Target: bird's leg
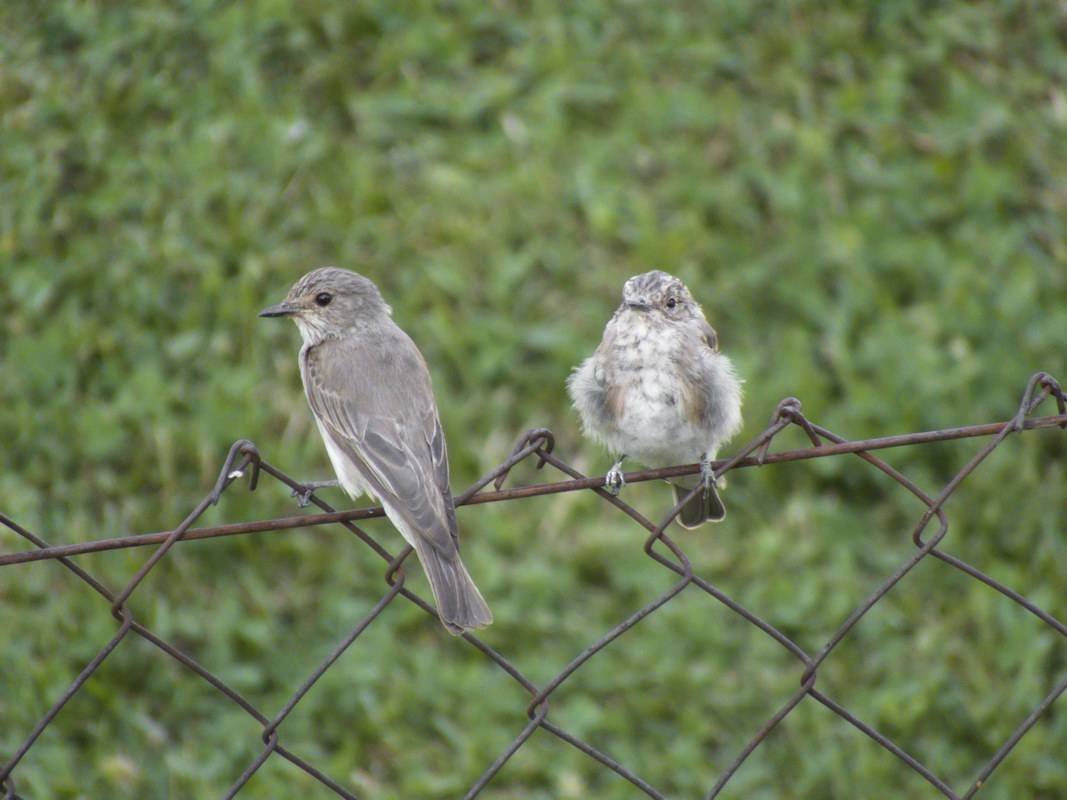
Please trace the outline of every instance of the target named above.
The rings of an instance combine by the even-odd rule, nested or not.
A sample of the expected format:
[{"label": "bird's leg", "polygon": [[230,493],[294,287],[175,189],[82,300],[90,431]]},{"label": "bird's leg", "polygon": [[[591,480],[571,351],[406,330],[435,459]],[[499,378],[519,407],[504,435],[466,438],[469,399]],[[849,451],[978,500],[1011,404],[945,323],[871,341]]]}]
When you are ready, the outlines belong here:
[{"label": "bird's leg", "polygon": [[704,487],[706,493],[711,487],[720,488],[725,484],[724,479],[716,479],[711,459],[708,454],[704,454],[700,461],[700,474],[702,478]]},{"label": "bird's leg", "polygon": [[613,496],[617,496],[625,484],[625,480],[621,468],[621,466],[626,457],[623,453],[608,471],[606,475],[605,486],[611,492]]},{"label": "bird's leg", "polygon": [[298,507],[305,507],[309,504],[311,496],[317,489],[331,487],[339,488],[341,485],[339,481],[335,479],[334,480],[314,481],[308,481],[301,484],[302,489],[293,489],[291,496],[297,498]]}]

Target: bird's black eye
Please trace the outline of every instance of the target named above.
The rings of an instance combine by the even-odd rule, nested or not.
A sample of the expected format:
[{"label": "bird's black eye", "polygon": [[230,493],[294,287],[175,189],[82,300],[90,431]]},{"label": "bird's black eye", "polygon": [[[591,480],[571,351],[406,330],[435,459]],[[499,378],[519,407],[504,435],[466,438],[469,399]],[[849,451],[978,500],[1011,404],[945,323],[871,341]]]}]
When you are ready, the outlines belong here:
[{"label": "bird's black eye", "polygon": [[333,295],[327,292],[322,292],[315,297],[315,301],[320,307],[324,307],[328,305],[333,300]]},{"label": "bird's black eye", "polygon": [[678,301],[672,297],[666,301],[666,306],[668,309],[672,309],[676,307]]}]

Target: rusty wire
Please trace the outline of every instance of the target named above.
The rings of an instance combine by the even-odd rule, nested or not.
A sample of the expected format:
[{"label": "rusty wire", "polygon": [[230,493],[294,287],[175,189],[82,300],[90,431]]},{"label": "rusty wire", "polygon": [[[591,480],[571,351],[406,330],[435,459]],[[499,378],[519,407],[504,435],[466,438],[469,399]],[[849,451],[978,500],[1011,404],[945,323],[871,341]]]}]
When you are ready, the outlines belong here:
[{"label": "rusty wire", "polygon": [[[19,800],[13,776],[20,761],[68,701],[85,686],[101,663],[132,633],[148,641],[214,687],[262,725],[262,750],[234,780],[224,797],[233,799],[267,760],[276,756],[287,760],[341,797],[358,800],[358,796],[282,745],[280,726],[313,685],[398,595],[434,616],[433,606],[405,587],[402,565],[411,548],[392,554],[354,523],[383,514],[380,508],[337,511],[316,496],[310,497],[323,513],[201,528],[191,526],[237,480],[247,473],[253,490],[264,473],[295,490],[301,484],[263,460],[254,444],[242,439],[232,445],[214,488],[175,530],[54,547],[1,513],[0,523],[35,546],[30,550],[0,555],[0,566],[54,559],[104,597],[119,625],[113,635],[42,717],[0,769],[0,799]],[[649,797],[663,799],[665,795],[606,754],[557,725],[549,716],[551,695],[604,648],[689,586],[697,587],[766,634],[797,659],[803,668],[798,689],[760,728],[708,790],[704,800],[715,798],[769,733],[808,696],[885,748],[947,798],[965,800],[974,796],[1018,742],[1067,689],[1067,675],[1056,684],[978,770],[971,784],[962,793],[952,789],[929,767],[816,688],[818,669],[842,640],[877,603],[922,560],[932,556],[991,587],[1041,620],[1067,641],[1067,625],[995,579],[938,548],[950,530],[943,508],[945,501],[994,449],[1013,433],[1040,428],[1067,427],[1067,398],[1058,383],[1045,372],[1030,378],[1015,416],[1004,422],[848,442],[805,418],[796,399],[786,398],[778,406],[767,428],[731,458],[714,464],[717,477],[733,469],[853,453],[899,483],[926,506],[910,534],[916,549],[858,605],[816,653],[808,653],[775,627],[729,597],[695,573],[683,550],[664,532],[689,497],[684,498],[657,524],[603,488],[604,477],[586,477],[554,454],[554,438],[547,429],[532,429],[521,436],[511,457],[456,498],[457,505],[507,501],[583,489],[593,491],[647,530],[643,552],[678,577],[673,586],[597,639],[542,686],[536,685],[506,658],[469,632],[462,637],[526,690],[528,723],[474,782],[464,798],[476,798],[539,727],[554,735],[614,772]],[[136,620],[127,602],[151,570],[179,541],[289,529],[324,524],[342,524],[386,562],[384,594],[273,716],[268,716],[216,675]],[[982,436],[991,437],[933,498],[870,451],[884,448]],[[150,556],[122,589],[113,592],[70,558],[79,554],[156,544]],[[532,456],[567,476],[565,481],[502,489],[511,468]],[[812,447],[769,453],[773,438],[794,424],[808,434]],[[697,472],[697,464],[627,473],[627,484]],[[1030,419],[1030,414],[1049,396],[1056,402],[1058,415]]]}]

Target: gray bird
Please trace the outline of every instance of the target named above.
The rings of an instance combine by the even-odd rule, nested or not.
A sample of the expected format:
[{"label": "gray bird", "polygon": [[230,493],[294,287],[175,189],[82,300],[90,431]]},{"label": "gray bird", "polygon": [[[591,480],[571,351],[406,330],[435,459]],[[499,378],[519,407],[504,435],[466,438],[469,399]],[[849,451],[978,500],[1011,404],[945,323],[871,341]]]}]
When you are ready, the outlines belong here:
[{"label": "gray bird", "polygon": [[460,559],[456,518],[450,486],[446,446],[426,364],[415,344],[391,319],[391,310],[372,281],[350,270],[328,267],[311,271],[295,284],[284,301],[261,311],[259,317],[289,316],[296,322],[304,342],[299,354],[300,369],[308,402],[339,481],[311,483],[305,486],[340,485],[353,498],[365,493],[380,501],[389,519],[415,550],[428,577],[442,624],[455,635],[490,624],[493,616]]},{"label": "gray bird", "polygon": [[721,445],[741,429],[741,383],[730,360],[718,351],[717,336],[681,279],[657,270],[631,277],[624,285],[621,304],[605,328],[601,343],[594,354],[573,371],[568,380],[568,390],[579,413],[584,432],[619,457],[607,475],[607,485],[616,495],[624,484],[621,465],[630,456],[653,468],[700,461],[702,474],[671,479],[676,503],[701,483],[705,488],[682,508],[677,518],[682,527],[693,528],[709,520],[718,522],[726,516],[710,463]]}]

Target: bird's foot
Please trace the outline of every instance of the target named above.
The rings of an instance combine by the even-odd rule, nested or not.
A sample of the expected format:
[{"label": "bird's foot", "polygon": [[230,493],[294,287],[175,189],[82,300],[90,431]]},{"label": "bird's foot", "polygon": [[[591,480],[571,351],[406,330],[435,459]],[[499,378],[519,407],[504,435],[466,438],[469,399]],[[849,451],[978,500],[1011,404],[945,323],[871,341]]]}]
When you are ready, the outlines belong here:
[{"label": "bird's foot", "polygon": [[301,488],[292,490],[291,496],[297,499],[298,507],[306,507],[310,502],[311,497],[316,490],[320,488],[339,488],[340,484],[338,480],[315,481],[310,481],[302,483]]},{"label": "bird's foot", "polygon": [[613,496],[617,496],[625,485],[625,481],[621,466],[625,456],[617,461],[608,471],[605,477],[605,488],[609,490]]},{"label": "bird's foot", "polygon": [[711,460],[705,456],[700,460],[700,474],[702,478],[705,489],[712,487],[719,489],[725,486],[725,478],[716,478]]}]

